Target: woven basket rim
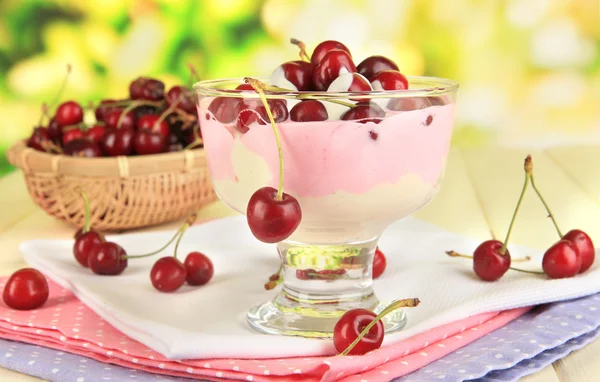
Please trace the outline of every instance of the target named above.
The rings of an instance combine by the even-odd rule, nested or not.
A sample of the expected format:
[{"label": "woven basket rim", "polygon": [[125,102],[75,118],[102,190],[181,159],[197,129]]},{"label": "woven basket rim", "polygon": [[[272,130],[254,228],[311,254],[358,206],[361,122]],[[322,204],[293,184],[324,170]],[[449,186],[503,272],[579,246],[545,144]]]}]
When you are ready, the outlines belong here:
[{"label": "woven basket rim", "polygon": [[80,158],[67,156],[60,154],[52,154],[35,150],[26,146],[25,140],[21,140],[12,145],[6,152],[9,163],[25,172],[46,173],[53,173],[57,175],[99,177],[108,177],[117,176],[124,177],[171,172],[189,171],[206,166],[206,155],[204,149],[185,150],[177,152],[140,156],[104,157],[100,158]]}]

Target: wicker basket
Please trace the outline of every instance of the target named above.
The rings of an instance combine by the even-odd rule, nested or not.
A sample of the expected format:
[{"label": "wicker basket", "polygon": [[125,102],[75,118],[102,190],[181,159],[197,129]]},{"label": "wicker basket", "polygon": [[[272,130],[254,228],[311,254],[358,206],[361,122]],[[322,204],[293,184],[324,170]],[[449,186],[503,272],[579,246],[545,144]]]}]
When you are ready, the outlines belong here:
[{"label": "wicker basket", "polygon": [[9,162],[23,171],[28,190],[35,203],[49,214],[78,227],[82,227],[84,220],[83,202],[77,190],[81,189],[89,196],[91,209],[92,225],[95,229],[103,231],[119,231],[159,224],[179,219],[207,204],[216,200],[216,196],[211,185],[206,164],[205,151],[201,149],[147,156],[106,158],[78,158],[39,152],[27,147],[24,142],[19,142],[8,150],[7,155]]}]

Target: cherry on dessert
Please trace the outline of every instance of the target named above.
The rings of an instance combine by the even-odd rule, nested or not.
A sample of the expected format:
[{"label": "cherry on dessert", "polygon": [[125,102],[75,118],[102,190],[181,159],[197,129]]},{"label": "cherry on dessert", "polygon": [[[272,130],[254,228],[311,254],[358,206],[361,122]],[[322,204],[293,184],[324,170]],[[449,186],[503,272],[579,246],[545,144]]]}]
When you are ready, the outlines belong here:
[{"label": "cherry on dessert", "polygon": [[164,137],[167,138],[170,133],[170,127],[167,121],[163,119],[160,121],[160,115],[152,114],[148,114],[139,118],[136,123],[136,128],[138,132],[144,130],[151,130],[158,133]]},{"label": "cherry on dessert", "polygon": [[198,286],[204,285],[210,281],[214,272],[213,264],[209,258],[200,252],[190,252],[185,259],[184,264],[187,273],[186,280],[189,285]]},{"label": "cherry on dessert", "polygon": [[47,300],[49,296],[49,289],[47,281],[43,274],[32,268],[25,268],[17,271],[11,275],[5,285],[3,293],[3,300],[7,306],[13,309],[20,310],[32,310],[41,307]]},{"label": "cherry on dessert", "polygon": [[286,62],[275,69],[271,76],[269,81],[271,85],[277,86],[286,89],[290,89],[289,83],[294,87],[290,90],[307,91],[313,89],[312,79],[314,67],[312,64],[304,61],[296,60],[298,61],[292,61]]},{"label": "cherry on dessert", "polygon": [[326,40],[317,45],[314,50],[311,57],[311,64],[315,66],[319,64],[323,60],[327,53],[333,50],[340,50],[344,51],[351,57],[350,51],[345,45],[340,42],[333,40]]},{"label": "cherry on dessert", "polygon": [[375,279],[381,276],[385,270],[386,269],[387,261],[385,256],[381,250],[377,247],[374,255],[373,262],[372,271],[373,279]]},{"label": "cherry on dessert", "polygon": [[289,237],[296,229],[299,225],[302,217],[300,206],[295,197],[283,192],[281,200],[277,200],[277,190],[272,187],[262,187],[253,193],[248,204],[246,213],[248,224],[254,236],[259,240],[268,243],[277,243],[282,241]]},{"label": "cherry on dessert", "polygon": [[549,248],[544,254],[542,262],[542,268],[545,274],[552,279],[566,278],[573,277],[579,273],[582,265],[582,260],[575,244],[568,240],[560,240]]},{"label": "cherry on dessert", "polygon": [[104,237],[96,231],[91,230],[87,232],[79,234],[75,239],[75,243],[73,247],[73,253],[76,260],[84,267],[88,267],[89,256],[90,256],[93,247],[98,244],[104,242]]},{"label": "cherry on dessert", "polygon": [[[236,129],[241,133],[245,133],[248,131],[251,124],[256,122],[262,125],[266,125],[269,119],[266,109],[260,100],[254,99],[243,99],[238,102],[235,109],[237,114]],[[278,123],[287,120],[288,116],[287,102],[283,99],[273,99],[267,101],[275,122]]]},{"label": "cherry on dessert", "polygon": [[106,131],[106,127],[105,126],[100,124],[96,124],[88,129],[84,132],[84,137],[93,142],[97,144],[100,144],[105,135]]},{"label": "cherry on dessert", "polygon": [[130,98],[136,100],[161,101],[164,97],[164,93],[165,87],[163,82],[159,80],[153,78],[145,77],[139,77],[131,83],[129,88]]},{"label": "cherry on dessert", "polygon": [[390,70],[399,71],[399,67],[390,59],[383,56],[378,55],[374,55],[366,58],[357,66],[357,72],[369,79],[373,83],[372,77],[378,73],[385,70]]},{"label": "cherry on dessert", "polygon": [[334,80],[343,73],[351,73],[356,72],[356,68],[349,53],[343,50],[338,49],[334,49],[325,54],[323,58],[315,68],[313,74],[313,84],[316,90],[325,91]]},{"label": "cherry on dessert", "polygon": [[125,109],[112,109],[108,114],[105,120],[105,124],[107,128],[117,128],[134,129],[135,125],[135,116],[132,111],[128,111],[123,118],[119,124],[120,118]]},{"label": "cherry on dessert", "polygon": [[241,83],[243,84],[239,84],[235,89],[236,90],[250,91],[254,91],[254,89],[251,85],[246,83]]},{"label": "cherry on dessert", "polygon": [[105,241],[94,246],[91,250],[88,259],[88,265],[92,272],[99,275],[118,275],[122,273],[127,266],[128,262],[126,256],[127,255],[124,249],[116,243]]},{"label": "cherry on dessert", "polygon": [[189,89],[181,85],[177,85],[170,88],[166,95],[165,99],[168,105],[169,106],[178,101],[177,108],[189,114],[193,114],[196,112],[195,99],[193,93]]},{"label": "cherry on dessert", "polygon": [[374,90],[380,91],[385,90],[391,91],[392,90],[403,90],[408,89],[408,80],[403,74],[398,71],[394,70],[382,70],[370,78],[371,84]]},{"label": "cherry on dessert", "polygon": [[376,118],[381,118],[385,117],[385,111],[378,105],[372,102],[360,102],[352,108],[345,112],[341,117],[342,120],[362,120]]},{"label": "cherry on dessert", "polygon": [[576,248],[578,252],[581,259],[581,267],[578,273],[582,273],[589,269],[593,265],[595,258],[595,250],[594,245],[590,237],[584,232],[577,229],[575,229],[570,231],[562,237],[563,240],[567,240],[572,242]]},{"label": "cherry on dessert", "polygon": [[173,292],[180,288],[185,283],[187,274],[186,272],[186,268],[183,263],[173,256],[169,256],[158,259],[151,269],[150,276],[151,282],[155,289],[166,293]]},{"label": "cherry on dessert", "polygon": [[95,111],[95,115],[97,122],[104,122],[110,111],[114,110],[114,106],[110,106],[118,101],[110,99],[106,99],[99,102],[101,103],[96,107]]},{"label": "cherry on dessert", "polygon": [[237,98],[227,97],[216,97],[209,105],[208,109],[220,123],[230,123],[234,121],[237,117],[238,113],[236,113],[236,105],[241,100]]},{"label": "cherry on dessert", "polygon": [[68,101],[61,104],[57,109],[55,115],[55,119],[57,124],[61,127],[78,124],[83,121],[83,109],[77,102],[73,101]]},{"label": "cherry on dessert", "polygon": [[74,140],[84,138],[84,132],[79,128],[70,128],[72,129],[65,130],[62,137],[62,142],[63,146],[65,146],[70,142]]},{"label": "cherry on dessert", "polygon": [[56,121],[57,120],[53,117],[52,117],[49,122],[47,129],[50,138],[54,143],[59,144],[61,143],[63,133],[61,128]]},{"label": "cherry on dessert", "polygon": [[27,141],[27,146],[35,150],[45,152],[48,146],[51,141],[50,135],[47,128],[43,127],[38,127],[33,130],[31,135]]},{"label": "cherry on dessert", "polygon": [[136,132],[133,140],[133,147],[135,152],[139,155],[148,155],[157,154],[165,152],[166,148],[166,138],[160,133],[145,129]]},{"label": "cherry on dessert", "polygon": [[479,245],[474,252],[473,257],[473,270],[482,280],[489,281],[495,281],[502,277],[510,267],[511,263],[511,259],[509,251],[507,249],[503,254],[502,251],[503,243],[498,240],[487,240]]},{"label": "cherry on dessert", "polygon": [[[335,349],[340,353],[349,347],[359,336],[364,329],[376,318],[376,314],[365,309],[352,309],[343,314],[334,327],[333,338]],[[384,337],[384,327],[382,322],[378,321],[360,341],[348,353],[348,355],[362,355],[376,349],[380,348]]]},{"label": "cherry on dessert", "polygon": [[81,139],[76,139],[66,144],[64,148],[64,154],[68,156],[92,158],[99,157],[103,156],[103,153],[99,145],[89,140],[84,138],[79,138]]},{"label": "cherry on dessert", "polygon": [[323,103],[317,100],[304,100],[293,107],[290,112],[290,120],[297,122],[324,121],[328,119],[328,113],[326,108]]},{"label": "cherry on dessert", "polygon": [[[329,86],[327,90],[329,92],[368,92],[373,90],[370,83],[366,78],[361,75],[357,73],[343,73],[334,80]],[[369,98],[350,98],[350,100],[364,103],[369,102]]]},{"label": "cherry on dessert", "polygon": [[135,131],[131,128],[108,128],[101,142],[101,146],[106,155],[113,157],[120,156],[126,156],[132,154],[133,150],[133,139],[135,135]]}]

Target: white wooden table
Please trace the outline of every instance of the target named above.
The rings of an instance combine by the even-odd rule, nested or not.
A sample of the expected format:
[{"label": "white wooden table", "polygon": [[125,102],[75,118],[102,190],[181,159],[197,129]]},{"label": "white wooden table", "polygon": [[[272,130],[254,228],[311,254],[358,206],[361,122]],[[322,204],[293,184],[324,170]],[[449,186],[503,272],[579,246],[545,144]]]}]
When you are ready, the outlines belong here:
[{"label": "white wooden table", "polygon": [[[417,213],[417,216],[451,231],[483,239],[492,236],[503,239],[523,182],[522,164],[527,151],[495,149],[451,151],[446,176],[441,191],[432,203]],[[600,146],[553,148],[540,152],[532,152],[536,179],[563,230],[582,228],[600,245]],[[26,265],[17,249],[20,242],[35,238],[52,238],[61,239],[72,238],[73,228],[53,219],[37,208],[30,200],[20,173],[13,173],[0,179],[0,275],[7,275]],[[595,382],[600,381],[600,339],[524,380],[531,382],[551,382],[558,381]],[[550,245],[556,238],[552,224],[532,191],[526,196],[511,242],[543,249]],[[200,211],[200,218],[220,217],[235,214],[218,201]],[[38,379],[0,368],[0,381],[34,381]],[[150,229],[155,230],[177,227],[178,222]]]}]

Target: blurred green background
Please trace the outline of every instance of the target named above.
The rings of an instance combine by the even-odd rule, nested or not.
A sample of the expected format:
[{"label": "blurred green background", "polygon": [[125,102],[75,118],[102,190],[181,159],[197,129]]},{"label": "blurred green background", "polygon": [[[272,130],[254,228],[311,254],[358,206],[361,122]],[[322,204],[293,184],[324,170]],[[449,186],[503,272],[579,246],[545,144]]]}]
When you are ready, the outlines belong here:
[{"label": "blurred green background", "polygon": [[304,40],[310,50],[323,39],[337,39],[348,45],[357,61],[371,54],[383,54],[396,60],[405,74],[449,77],[461,81],[454,144],[460,146],[502,145],[529,146],[600,142],[600,3],[595,0],[333,0],[119,0],[85,1],[0,0],[0,173],[11,171],[2,154],[8,146],[29,134],[39,117],[41,102],[52,100],[64,76],[66,64],[72,65],[73,71],[63,99],[75,99],[85,104],[106,97],[126,96],[129,82],[138,75],[158,76],[168,84],[189,81],[188,64],[193,64],[202,78],[268,75],[279,63],[297,58],[297,49],[288,43],[290,36]]}]

